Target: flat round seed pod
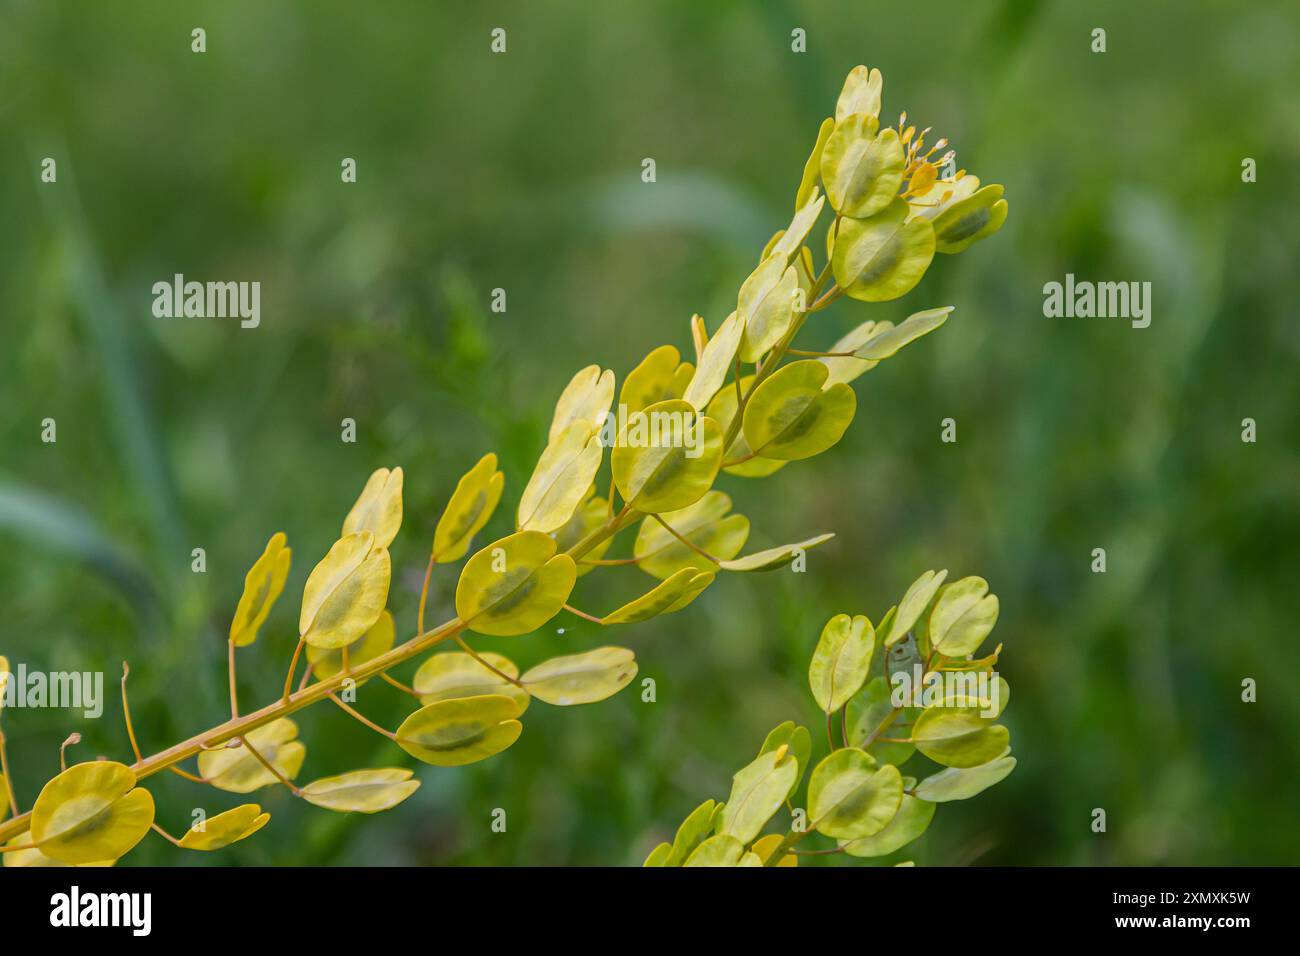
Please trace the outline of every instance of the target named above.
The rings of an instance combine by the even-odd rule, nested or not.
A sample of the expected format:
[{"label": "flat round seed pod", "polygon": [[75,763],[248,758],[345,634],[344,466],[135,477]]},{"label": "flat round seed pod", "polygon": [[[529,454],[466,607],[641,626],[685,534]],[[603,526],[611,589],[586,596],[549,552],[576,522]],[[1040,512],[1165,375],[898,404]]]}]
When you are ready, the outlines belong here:
[{"label": "flat round seed pod", "polygon": [[663,859],[662,865],[668,867],[679,867],[712,832],[721,806],[711,799],[706,801],[689,814],[677,830],[673,841]]},{"label": "flat round seed pod", "polygon": [[[738,430],[732,443],[726,450],[723,461],[739,461],[738,464],[728,466],[723,469],[727,474],[751,478],[765,477],[785,466],[788,462],[753,456],[742,430]],[[717,392],[708,407],[708,416],[717,420],[725,434],[735,414],[738,403],[735,386],[729,385]],[[743,377],[740,382],[741,391],[748,392],[754,378],[753,374]]]},{"label": "flat round seed pod", "polygon": [[799,289],[799,271],[789,264],[787,255],[773,254],[763,261],[742,285],[738,297],[737,314],[742,321],[744,330],[739,350],[741,361],[755,362],[781,339],[789,329],[798,303],[795,297]]},{"label": "flat round seed pod", "polygon": [[[395,644],[395,623],[391,612],[384,610],[374,625],[357,641],[347,648],[350,668],[355,668],[390,650]],[[306,651],[307,660],[317,680],[326,680],[342,671],[343,648],[319,648],[308,644]]]},{"label": "flat round seed pod", "polygon": [[733,837],[742,843],[749,843],[755,839],[764,826],[784,803],[799,774],[799,765],[795,755],[785,746],[779,746],[774,750],[761,754],[734,775],[730,796],[722,811],[719,832]]},{"label": "flat round seed pod", "polygon": [[30,828],[31,837],[44,855],[64,863],[81,864],[119,858],[134,847],[148,832],[154,820],[154,801],[149,791],[136,787],[136,774],[123,764],[110,761],[91,761],[68,768],[46,784],[33,806]]},{"label": "flat round seed pod", "polygon": [[742,339],[744,324],[737,312],[732,312],[723,322],[707,343],[700,358],[699,365],[684,393],[684,399],[698,410],[703,411],[725,382]]},{"label": "flat round seed pod", "polygon": [[[722,560],[731,559],[741,550],[749,534],[750,522],[744,515],[730,514],[732,499],[721,491],[711,490],[695,503],[686,508],[661,515],[663,520],[679,534],[697,547]],[[632,550],[641,570],[665,580],[685,568],[700,571],[717,571],[718,565],[686,545],[652,517],[647,517],[641,524]]]},{"label": "flat round seed pod", "polygon": [[[884,856],[901,848],[922,835],[929,825],[937,808],[936,804],[927,802],[904,792],[898,810],[888,824],[876,834],[849,842],[844,845],[844,851],[853,857],[868,858]],[[915,780],[908,779],[914,787]]]},{"label": "flat round seed pod", "polygon": [[949,706],[945,703],[925,708],[913,726],[912,741],[921,753],[946,767],[972,768],[999,758],[1007,748],[1010,740],[1009,730],[1005,726],[992,723],[997,717],[983,717],[984,707],[980,705],[961,707]]},{"label": "flat round seed pod", "polygon": [[374,534],[374,547],[381,549],[388,548],[396,536],[402,521],[402,502],[403,470],[398,467],[393,469],[381,468],[372,473],[357,500],[343,523],[341,537],[366,530]]},{"label": "flat round seed pod", "polygon": [[387,599],[391,574],[391,566],[388,551],[375,546],[375,535],[368,530],[341,537],[310,574],[305,586],[300,621],[300,634],[308,644],[323,648],[339,648],[351,644],[373,626],[383,612]]},{"label": "flat round seed pod", "polygon": [[936,251],[945,254],[954,254],[963,251],[975,242],[988,236],[1000,229],[1008,214],[1008,203],[1002,198],[1004,189],[1001,185],[994,184],[983,188],[964,198],[950,204],[932,219],[936,238]]},{"label": "flat round seed pod", "polygon": [[894,817],[901,803],[903,786],[901,774],[894,765],[881,766],[863,751],[853,748],[844,748],[835,751],[821,761],[813,771],[809,781],[808,802],[809,823],[814,829],[828,836],[848,840],[870,836],[883,830]]},{"label": "flat round seed pod", "polygon": [[407,752],[421,761],[438,766],[461,766],[482,760],[501,752],[514,743],[522,731],[522,725],[516,718],[521,711],[515,699],[501,695],[484,695],[473,697],[443,700],[425,706],[408,717],[398,729],[396,742]]},{"label": "flat round seed pod", "polygon": [[522,530],[545,532],[555,531],[568,522],[590,487],[603,459],[603,448],[600,435],[592,430],[586,421],[575,421],[558,434],[543,451],[521,497],[517,512],[517,526]]},{"label": "flat round seed pod", "polygon": [[520,680],[531,695],[552,705],[565,706],[598,702],[612,696],[632,681],[638,670],[632,650],[616,647],[602,647],[581,654],[561,656],[547,660],[525,672]]},{"label": "flat round seed pod", "polygon": [[858,65],[850,71],[837,101],[835,113],[835,120],[843,120],[854,115],[864,115],[877,118],[881,107],[883,84],[883,75],[879,69],[870,69],[864,65]]},{"label": "flat round seed pod", "polygon": [[558,400],[548,434],[548,443],[555,440],[565,429],[575,422],[584,422],[594,431],[603,416],[608,411],[614,395],[615,377],[612,370],[602,371],[598,365],[591,365],[582,369],[571,379]]},{"label": "flat round seed pod", "polygon": [[261,829],[270,820],[270,814],[263,812],[258,804],[244,804],[216,815],[203,821],[201,830],[191,827],[179,841],[181,848],[199,851],[215,851],[244,839]]},{"label": "flat round seed pod", "polygon": [[[51,868],[78,867],[101,868],[114,866],[117,861],[113,859],[77,864],[64,863],[47,856],[38,847],[19,850],[11,850],[0,855],[4,867],[27,868]],[[20,846],[31,842],[30,834],[24,833],[11,838],[5,846],[11,847]]]},{"label": "flat round seed pod", "polygon": [[811,735],[807,728],[796,724],[792,721],[786,721],[772,730],[766,738],[759,752],[760,756],[778,749],[784,746],[794,756],[798,766],[797,773],[787,798],[791,797],[797,788],[808,765],[812,750]]},{"label": "flat round seed pod", "polygon": [[851,617],[847,614],[838,614],[831,618],[824,627],[811,659],[809,674],[810,687],[815,700],[825,713],[830,714],[840,709],[862,686],[868,675],[875,647],[875,633],[869,619],[861,615]]},{"label": "flat round seed pod", "polygon": [[693,568],[684,568],[663,581],[650,591],[605,616],[600,622],[605,625],[638,623],[660,615],[675,612],[690,604],[714,580],[715,572],[700,572]]},{"label": "flat round seed pod", "polygon": [[[280,782],[246,747],[241,745],[202,752],[198,755],[198,766],[201,777],[220,789],[236,793],[246,793]],[[250,744],[288,780],[295,779],[305,758],[305,745],[296,740],[298,728],[295,722],[288,718],[281,718],[249,732],[246,736]]]},{"label": "flat round seed pod", "polygon": [[[866,742],[879,729],[895,710],[891,700],[891,684],[883,675],[873,678],[847,702],[845,718],[848,730],[847,738],[849,746],[863,748]],[[877,740],[871,745],[870,754],[881,764],[901,765],[916,751],[913,744]],[[903,708],[903,716],[895,719],[894,727],[899,721],[910,722],[921,712],[919,708]],[[883,734],[887,736],[904,736],[901,734]]]},{"label": "flat round seed pod", "polygon": [[[444,700],[490,695],[508,696],[515,701],[521,715],[532,701],[528,693],[483,665],[471,655],[463,652],[442,652],[430,656],[418,669],[412,683],[413,688],[419,693],[421,704],[429,704]],[[478,655],[499,672],[517,679],[519,672],[517,666],[508,657],[492,652],[483,652]]]},{"label": "flat round seed pod", "polygon": [[869,217],[887,207],[898,193],[905,172],[905,152],[897,131],[891,127],[880,131],[878,120],[873,116],[857,114],[838,120],[826,143],[821,156],[821,172],[828,198],[834,209],[846,218],[842,224]]},{"label": "flat round seed pod", "polygon": [[934,230],[929,220],[924,218],[908,219],[909,205],[899,197],[868,218],[842,220],[835,236],[831,263],[836,281],[848,296],[862,301],[881,302],[899,298],[915,287],[930,265],[935,252]]},{"label": "flat round seed pod", "polygon": [[291,564],[291,550],[285,546],[287,537],[281,532],[272,536],[261,555],[246,574],[244,588],[230,627],[229,640],[237,646],[248,646],[256,640],[258,632],[284,587]]},{"label": "flat round seed pod", "polygon": [[791,563],[799,554],[819,545],[835,537],[834,533],[826,533],[797,543],[784,545],[771,548],[735,559],[721,562],[721,568],[730,571],[767,571],[776,569]]},{"label": "flat round seed pod", "polygon": [[851,386],[839,383],[824,387],[829,374],[827,366],[817,360],[802,360],[786,365],[762,382],[754,391],[744,411],[743,430],[747,444],[756,454],[769,459],[800,460],[822,453],[837,443],[852,422],[856,409],[856,398]]},{"label": "flat round seed pod", "polygon": [[314,805],[341,812],[377,813],[391,808],[401,803],[419,788],[420,781],[411,779],[414,771],[404,768],[359,770],[316,780],[302,788],[302,797]]},{"label": "flat round seed pod", "polygon": [[642,424],[642,435],[630,428],[626,441],[615,446],[611,454],[613,477],[620,494],[634,509],[647,513],[661,513],[684,508],[700,499],[712,486],[722,461],[722,432],[717,422],[700,414],[685,400],[669,400],[644,408],[637,421]]},{"label": "flat round seed pod", "polygon": [[820,176],[821,159],[825,145],[835,125],[835,118],[827,117],[820,126],[815,144],[805,164],[794,204],[796,212],[802,208],[814,195]]},{"label": "flat round seed pod", "polygon": [[665,842],[656,846],[647,857],[641,866],[649,868],[652,867],[657,868],[666,866],[666,859],[670,854],[672,849],[671,845]]},{"label": "flat round seed pod", "polygon": [[745,851],[743,843],[734,837],[726,834],[721,834],[710,837],[702,842],[684,863],[684,867],[733,867],[738,865]]},{"label": "flat round seed pod", "polygon": [[825,197],[820,194],[820,190],[815,184],[804,205],[798,209],[789,226],[773,245],[770,254],[783,256],[788,260],[794,257],[807,238],[821,213],[825,203]]},{"label": "flat round seed pod", "polygon": [[1016,766],[1016,757],[1003,756],[988,763],[968,769],[948,768],[922,780],[916,790],[917,797],[925,801],[936,803],[967,799],[975,796],[1004,779]]},{"label": "flat round seed pod", "polygon": [[627,375],[619,392],[619,405],[630,414],[662,401],[681,398],[695,371],[692,365],[682,362],[678,349],[671,345],[664,345],[651,351],[642,362]]},{"label": "flat round seed pod", "polygon": [[860,358],[876,362],[893,356],[903,347],[942,326],[954,307],[949,306],[915,313],[895,327],[886,322],[855,350]]},{"label": "flat round seed pod", "polygon": [[520,531],[490,544],[472,556],[463,568],[456,590],[455,603],[457,613],[470,629],[483,634],[505,636],[524,634],[534,630],[556,615],[568,599],[576,580],[576,565],[569,556],[556,553],[556,542],[551,536],[537,531]]},{"label": "flat round seed pod", "polygon": [[497,469],[497,456],[489,452],[473,468],[461,477],[439,520],[434,536],[433,549],[435,560],[441,563],[457,561],[467,552],[474,536],[492,516],[499,502],[504,484],[504,474]]},{"label": "flat round seed pod", "polygon": [[882,621],[883,646],[890,646],[907,635],[923,612],[931,603],[946,577],[947,570],[937,571],[927,570],[911,584],[898,605],[893,617],[889,620],[887,630]]},{"label": "flat round seed pod", "polygon": [[961,657],[975,652],[995,626],[999,612],[998,596],[988,593],[988,583],[978,576],[969,576],[949,584],[938,593],[928,619],[928,635],[932,648],[947,657]]}]

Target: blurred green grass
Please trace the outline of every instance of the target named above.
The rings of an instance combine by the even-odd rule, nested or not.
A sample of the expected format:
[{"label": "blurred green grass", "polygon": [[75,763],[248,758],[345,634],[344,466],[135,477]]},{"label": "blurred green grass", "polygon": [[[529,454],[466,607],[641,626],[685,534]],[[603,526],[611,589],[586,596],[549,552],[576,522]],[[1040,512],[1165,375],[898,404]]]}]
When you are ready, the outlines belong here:
[{"label": "blurred green grass", "polygon": [[[292,651],[297,592],[374,466],[406,467],[406,525],[395,546],[394,613],[410,633],[428,539],[456,478],[488,449],[502,455],[507,497],[488,531],[502,533],[542,443],[554,398],[577,367],[596,361],[622,374],[664,341],[688,349],[691,312],[717,326],[770,233],[785,224],[804,158],[850,67],[865,62],[885,71],[885,115],[901,110],[954,141],[962,166],[1006,186],[1012,214],[1001,234],[959,258],[942,258],[907,299],[876,308],[841,302],[811,325],[809,344],[828,344],[857,321],[954,303],[949,326],[859,380],[859,419],[836,450],[758,483],[728,482],[758,547],[829,529],[840,534],[800,575],[724,579],[686,612],[620,633],[658,684],[653,706],[630,691],[592,709],[531,708],[522,740],[504,756],[460,771],[421,767],[422,791],[396,811],[370,819],[326,814],[269,790],[258,795],[275,819],[256,839],[208,857],[147,841],[129,863],[609,864],[638,862],[699,801],[721,797],[772,726],[791,717],[818,728],[805,665],[823,621],[839,610],[879,615],[925,567],[985,575],[1000,596],[1016,773],[977,800],[944,806],[924,840],[897,855],[923,863],[1288,864],[1300,857],[1296,799],[1300,682],[1290,646],[1299,540],[1295,302],[1300,16],[1292,4],[994,2],[979,4],[838,3],[388,4],[383,15],[335,1],[303,6],[227,2],[104,4],[2,2],[0,10],[0,212],[14,237],[0,261],[0,652],[46,670],[103,669],[111,690],[124,658],[132,663],[132,704],[143,747],[156,750],[222,718],[224,636],[246,569],[272,532],[285,529],[296,554],[289,588],[256,649],[240,655],[244,700],[271,699]],[[78,753],[128,754],[114,689],[98,722],[52,710],[5,713],[20,799],[29,805],[71,729],[86,735]],[[150,286],[174,275],[262,281],[262,325],[152,319]],[[1064,276],[1154,282],[1153,324],[1042,318],[1041,286]],[[406,758],[337,711],[317,708],[301,715],[309,752],[303,779]],[[522,664],[611,639],[572,619],[526,639],[484,641]],[[178,832],[194,807],[234,803],[165,774],[156,780],[161,823]],[[581,606],[609,608],[649,579],[618,569],[580,584]],[[405,703],[381,693],[362,697],[369,716],[395,726]],[[449,610],[455,572],[443,570],[432,597],[436,613]],[[488,31],[508,27],[509,53],[489,55]],[[58,186],[37,182],[42,157],[59,159]],[[1088,573],[1091,548],[1107,547],[1109,573]],[[358,184],[338,182],[342,157],[358,159]],[[939,421],[957,418],[959,443],[939,443]],[[1108,29],[1108,53],[1088,52],[1092,27]],[[808,54],[789,53],[791,28],[808,30]],[[1240,703],[1242,678],[1259,680],[1259,704]],[[207,549],[208,574],[190,573],[190,548]],[[1242,157],[1259,161],[1259,183],[1240,183]],[[207,29],[208,54],[189,52],[190,29]],[[341,418],[358,420],[357,444],[339,443]],[[42,418],[58,420],[58,444],[39,442]],[[1257,445],[1238,439],[1245,416],[1259,421]],[[510,297],[505,315],[485,309],[495,287]],[[1107,809],[1109,833],[1090,832],[1092,808]],[[658,183],[639,182],[645,156],[657,159]],[[508,812],[507,833],[489,829],[495,807]]]}]

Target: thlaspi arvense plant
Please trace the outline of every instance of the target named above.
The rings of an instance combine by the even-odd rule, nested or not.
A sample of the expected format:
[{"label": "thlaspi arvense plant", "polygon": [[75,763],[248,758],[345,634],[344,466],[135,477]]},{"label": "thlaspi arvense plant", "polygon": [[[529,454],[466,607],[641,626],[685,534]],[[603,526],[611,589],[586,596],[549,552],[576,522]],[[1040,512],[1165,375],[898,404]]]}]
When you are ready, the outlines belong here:
[{"label": "thlaspi arvense plant", "polygon": [[[506,750],[522,732],[521,716],[534,699],[557,707],[601,701],[627,685],[638,671],[633,652],[613,645],[549,660],[522,673],[506,656],[475,651],[471,635],[524,636],[565,612],[611,629],[683,609],[721,574],[770,571],[802,560],[831,533],[742,555],[751,526],[716,485],[720,474],[757,479],[836,445],[855,415],[854,380],[946,321],[952,307],[926,309],[899,323],[866,320],[823,351],[793,347],[809,319],[843,297],[872,303],[896,299],[916,286],[937,253],[956,254],[998,229],[1007,215],[1002,190],[956,169],[945,139],[926,148],[927,135],[901,117],[896,127],[880,126],[881,73],[861,66],[850,72],[831,117],[824,120],[797,189],[790,224],[774,235],[740,289],[736,308],[710,335],[701,316],[692,318],[693,363],[670,344],[653,350],[622,382],[616,411],[614,372],[591,366],[576,373],[557,401],[544,450],[518,501],[513,531],[474,552],[463,565],[455,591],[455,617],[431,627],[424,621],[429,583],[436,566],[461,560],[497,509],[505,481],[494,454],[486,455],[460,479],[435,530],[413,636],[399,644],[389,610],[390,548],[402,523],[402,468],[375,470],[343,522],[340,537],[311,571],[302,593],[298,640],[280,695],[252,711],[242,709],[237,695],[236,658],[257,639],[287,581],[291,558],[284,534],[273,535],[247,575],[229,632],[230,717],[148,757],[138,747],[122,678],[123,715],[134,761],[64,762],[25,813],[18,803],[1,730],[0,769],[9,818],[0,817],[0,846],[7,864],[111,864],[154,831],[183,849],[209,852],[251,836],[270,819],[257,803],[244,803],[209,817],[177,838],[156,822],[154,800],[142,782],[163,771],[236,795],[279,784],[306,801],[334,811],[372,813],[398,805],[420,786],[408,767],[357,770],[296,784],[307,753],[292,714],[327,700],[420,761],[444,767],[472,763]],[[606,614],[588,613],[570,603],[578,579],[590,571],[619,566],[636,568],[659,580],[646,594]],[[378,726],[355,707],[357,686],[374,678],[419,704],[396,730]],[[408,685],[390,673],[396,666],[428,654]],[[827,220],[821,268],[807,240]],[[629,554],[609,557],[615,539],[636,528]]]}]

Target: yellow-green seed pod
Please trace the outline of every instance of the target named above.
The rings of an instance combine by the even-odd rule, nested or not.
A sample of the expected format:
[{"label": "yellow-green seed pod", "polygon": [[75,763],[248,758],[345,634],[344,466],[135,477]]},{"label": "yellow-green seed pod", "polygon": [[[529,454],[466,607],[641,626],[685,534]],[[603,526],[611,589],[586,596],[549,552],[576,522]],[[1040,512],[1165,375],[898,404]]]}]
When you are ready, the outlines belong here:
[{"label": "yellow-green seed pod", "polygon": [[591,365],[576,373],[564,390],[558,400],[548,435],[548,443],[553,441],[568,427],[575,422],[584,422],[593,430],[598,427],[614,396],[615,378],[611,369],[603,371],[596,365]]},{"label": "yellow-green seed pod", "polygon": [[828,116],[820,126],[815,144],[811,153],[805,164],[799,188],[797,192],[794,206],[796,211],[804,207],[812,196],[820,177],[821,158],[826,143],[835,125],[835,120]]},{"label": "yellow-green seed pod", "polygon": [[963,251],[975,242],[987,237],[1000,229],[1008,214],[1008,203],[1002,198],[1004,189],[1001,185],[994,184],[980,189],[971,195],[954,203],[947,204],[944,210],[933,218],[937,252],[945,254],[955,254]]},{"label": "yellow-green seed pod", "polygon": [[420,781],[411,779],[414,771],[404,768],[384,768],[386,769],[359,770],[316,780],[302,788],[302,798],[317,806],[341,812],[377,813],[392,808],[405,800],[419,788]]},{"label": "yellow-green seed pod", "polygon": [[730,370],[744,332],[744,325],[737,312],[732,312],[724,321],[705,346],[697,369],[684,393],[684,399],[698,410],[703,411],[722,386]]},{"label": "yellow-green seed pod", "polygon": [[630,414],[662,401],[681,398],[695,371],[693,364],[682,362],[678,349],[670,344],[652,350],[643,361],[626,376],[619,393],[619,404]]},{"label": "yellow-green seed pod", "polygon": [[401,526],[403,473],[401,467],[391,469],[381,468],[372,473],[357,500],[343,523],[341,537],[367,530],[373,534],[376,548],[385,549],[390,546]]},{"label": "yellow-green seed pod", "polygon": [[[259,761],[250,750],[241,743],[236,746],[201,752],[198,756],[199,771],[204,780],[227,792],[248,793],[279,782],[278,778]],[[249,732],[246,736],[250,745],[286,779],[293,780],[300,770],[306,754],[306,746],[297,740],[298,728],[295,722],[288,718],[281,718]]]},{"label": "yellow-green seed pod", "polygon": [[[766,866],[767,862],[783,841],[784,837],[780,834],[769,834],[758,839],[751,845],[750,852],[756,855],[761,863]],[[791,853],[785,853],[774,866],[788,868],[798,866],[798,857]]]},{"label": "yellow-green seed pod", "polygon": [[396,742],[407,752],[421,761],[438,766],[459,766],[480,761],[503,751],[515,742],[522,731],[522,724],[516,719],[520,712],[516,701],[500,694],[443,700],[425,706],[408,717],[396,731]]},{"label": "yellow-green seed pod", "polygon": [[719,832],[728,835],[745,844],[753,841],[765,825],[782,805],[798,777],[799,769],[797,759],[787,746],[782,745],[771,751],[761,754],[734,776],[730,796],[722,812]]},{"label": "yellow-green seed pod", "polygon": [[883,86],[883,75],[879,69],[869,69],[864,65],[858,65],[850,71],[837,101],[835,116],[836,121],[841,121],[851,116],[862,115],[877,118],[880,112]]},{"label": "yellow-green seed pod", "polygon": [[[349,666],[354,669],[385,653],[393,647],[395,642],[395,623],[391,612],[384,610],[374,625],[358,640],[347,648]],[[316,680],[326,680],[341,672],[343,661],[343,648],[323,648],[307,645],[306,656]]]},{"label": "yellow-green seed pod", "polygon": [[261,555],[246,574],[244,588],[230,627],[229,640],[240,647],[254,643],[262,626],[283,589],[290,569],[291,551],[286,545],[286,535],[280,531],[271,537]]},{"label": "yellow-green seed pod", "polygon": [[967,768],[977,767],[1000,757],[1010,744],[1010,732],[1005,726],[992,723],[997,718],[984,716],[987,701],[982,701],[973,706],[952,706],[946,701],[926,708],[917,719],[912,729],[912,740],[920,752],[936,762],[948,767]]},{"label": "yellow-green seed pod", "polygon": [[[954,308],[950,306],[914,313],[896,327],[887,322],[880,323],[870,336],[856,348],[856,355],[860,358],[874,363],[893,356],[903,347],[942,326]],[[846,361],[857,361],[856,357]]]},{"label": "yellow-green seed pod", "polygon": [[413,688],[419,693],[421,704],[430,704],[443,700],[492,695],[509,696],[517,705],[519,715],[526,710],[531,701],[528,693],[501,675],[517,680],[519,672],[517,665],[507,657],[493,652],[483,652],[478,655],[482,662],[468,653],[456,652],[441,652],[430,656],[418,669],[412,683]]},{"label": "yellow-green seed pod", "polygon": [[714,572],[700,572],[693,568],[684,568],[669,577],[650,591],[605,616],[600,622],[605,625],[638,623],[665,614],[672,613],[687,606],[713,582]]},{"label": "yellow-green seed pod", "polygon": [[474,467],[460,478],[435,530],[433,552],[436,561],[443,563],[458,561],[467,551],[474,536],[490,519],[501,497],[505,475],[497,469],[497,455],[489,452]]},{"label": "yellow-green seed pod", "polygon": [[905,152],[896,130],[889,128],[881,130],[875,117],[854,115],[837,122],[824,148],[821,159],[821,171],[828,199],[835,210],[848,219],[863,219],[874,215],[889,206],[899,192],[905,171]]},{"label": "yellow-green seed pod", "polygon": [[844,748],[835,751],[821,761],[811,774],[808,791],[808,817],[812,828],[825,835],[844,840],[858,839],[879,833],[890,823],[900,807],[903,794],[902,776],[894,765],[879,766],[866,752],[853,748]]},{"label": "yellow-green seed pod", "polygon": [[743,843],[732,836],[724,834],[718,834],[703,841],[683,864],[684,867],[737,867],[745,851]]},{"label": "yellow-green seed pod", "polygon": [[615,484],[625,501],[637,510],[647,513],[660,513],[681,509],[700,499],[711,488],[721,463],[723,434],[716,421],[700,414],[685,400],[671,400],[653,405],[642,411],[644,439],[630,432],[627,445],[620,443],[611,452],[611,465]]},{"label": "yellow-green seed pod", "polygon": [[576,580],[576,565],[568,555],[557,554],[555,539],[538,531],[520,531],[490,544],[471,557],[464,567],[456,588],[455,604],[458,615],[470,629],[483,634],[505,636],[524,634],[534,630],[556,615],[567,600]]},{"label": "yellow-green seed pod", "polygon": [[632,650],[616,647],[602,647],[585,653],[552,658],[530,669],[520,679],[526,690],[533,696],[551,705],[566,706],[598,702],[612,696],[632,681],[638,670]]},{"label": "yellow-green seed pod", "polygon": [[797,543],[778,546],[735,559],[721,562],[722,570],[747,572],[754,571],[771,571],[789,564],[802,553],[823,543],[834,537],[834,533],[826,533]]},{"label": "yellow-green seed pod", "polygon": [[521,497],[517,512],[517,525],[520,530],[552,532],[567,523],[590,487],[603,459],[603,448],[599,434],[594,433],[586,422],[575,421],[565,428],[544,450]]},{"label": "yellow-green seed pod", "polygon": [[33,807],[30,825],[31,838],[45,856],[63,863],[82,864],[117,859],[133,848],[148,832],[154,820],[154,802],[150,792],[136,786],[136,774],[125,765],[110,761],[90,761],[69,768],[45,784]]},{"label": "yellow-green seed pod", "polygon": [[391,567],[388,551],[375,546],[375,535],[368,530],[341,537],[312,571],[305,585],[300,620],[300,633],[305,643],[322,648],[339,648],[349,645],[358,639],[375,624],[385,608],[390,583]]},{"label": "yellow-green seed pod", "polygon": [[741,287],[738,300],[737,312],[744,329],[739,351],[741,361],[756,362],[787,333],[795,313],[796,297],[800,290],[798,269],[789,265],[786,256],[771,255],[761,263]]},{"label": "yellow-green seed pod", "polygon": [[[729,514],[732,506],[731,498],[723,492],[711,490],[697,502],[683,509],[663,514],[664,522],[680,535],[700,549],[722,560],[734,558],[742,549],[750,531],[750,520],[741,514]],[[686,545],[651,516],[642,521],[633,549],[633,554],[642,570],[661,579],[666,579],[684,569],[700,571],[717,571],[718,565]]]},{"label": "yellow-green seed pod", "polygon": [[875,633],[869,619],[861,615],[838,614],[831,618],[824,627],[812,657],[809,672],[809,681],[813,696],[821,709],[828,714],[838,711],[862,686],[868,675],[875,646]]},{"label": "yellow-green seed pod", "polygon": [[828,367],[816,360],[804,360],[791,363],[779,369],[756,388],[744,411],[743,432],[750,448],[761,457],[780,460],[799,460],[820,454],[837,443],[852,422],[856,409],[856,397],[851,387],[842,383],[824,387],[829,375]]},{"label": "yellow-green seed pod", "polygon": [[244,804],[195,824],[180,839],[179,844],[182,848],[199,851],[215,851],[247,838],[262,828],[270,820],[270,814],[263,812],[258,804]]},{"label": "yellow-green seed pod", "polygon": [[889,301],[905,294],[917,284],[931,263],[935,250],[934,230],[929,220],[922,218],[908,219],[908,205],[903,199],[895,199],[869,218],[843,220],[836,235],[832,257],[832,270],[838,283],[850,297],[869,302]]}]

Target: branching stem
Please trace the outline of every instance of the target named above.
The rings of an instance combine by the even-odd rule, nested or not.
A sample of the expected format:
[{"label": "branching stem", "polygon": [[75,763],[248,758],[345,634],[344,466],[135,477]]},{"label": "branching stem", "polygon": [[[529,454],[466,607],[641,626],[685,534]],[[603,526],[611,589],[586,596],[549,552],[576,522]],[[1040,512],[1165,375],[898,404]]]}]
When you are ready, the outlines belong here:
[{"label": "branching stem", "polygon": [[370,720],[357,711],[335,694],[331,693],[328,698],[355,719],[364,725],[391,740],[397,740],[397,734],[390,731]]},{"label": "branching stem", "polygon": [[[229,741],[236,740],[254,730],[324,699],[340,688],[349,675],[340,673],[293,693],[287,700],[281,699],[239,718],[205,730],[185,740],[135,763],[131,768],[139,781],[169,768],[206,750],[220,749]],[[454,618],[436,628],[418,635],[385,653],[357,666],[351,676],[358,681],[376,675],[417,656],[443,641],[450,639],[466,625],[458,618]],[[30,812],[19,814],[14,801],[15,816],[0,823],[0,844],[26,831],[30,825]],[[1,771],[10,779],[6,769]]]}]

